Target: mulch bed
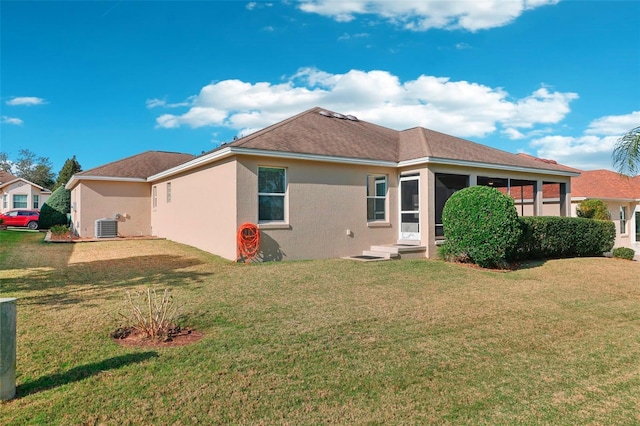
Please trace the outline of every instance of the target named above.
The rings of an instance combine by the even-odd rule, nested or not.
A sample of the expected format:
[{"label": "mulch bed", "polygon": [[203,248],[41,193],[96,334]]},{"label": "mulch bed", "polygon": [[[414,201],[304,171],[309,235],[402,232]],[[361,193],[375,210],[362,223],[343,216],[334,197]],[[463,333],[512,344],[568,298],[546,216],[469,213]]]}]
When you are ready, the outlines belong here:
[{"label": "mulch bed", "polygon": [[119,345],[127,347],[176,347],[189,345],[199,341],[204,337],[204,334],[191,329],[186,328],[173,333],[169,339],[163,340],[146,338],[133,330],[127,330],[119,329],[111,334],[112,340]]}]

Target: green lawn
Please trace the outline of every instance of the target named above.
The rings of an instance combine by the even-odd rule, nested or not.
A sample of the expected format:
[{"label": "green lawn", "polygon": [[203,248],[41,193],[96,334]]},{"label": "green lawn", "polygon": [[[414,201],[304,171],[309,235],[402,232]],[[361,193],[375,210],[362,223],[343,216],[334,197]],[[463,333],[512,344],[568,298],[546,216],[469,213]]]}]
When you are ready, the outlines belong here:
[{"label": "green lawn", "polygon": [[[604,258],[556,260],[527,264],[514,272],[491,272],[438,261],[414,260],[368,263],[332,260],[237,265],[184,245],[161,240],[63,244],[43,243],[43,234],[0,231],[0,296],[18,298],[18,363],[16,399],[0,404],[0,424],[98,424],[103,425],[216,424],[640,424],[640,263]],[[194,345],[171,348],[136,348],[117,346],[107,335],[118,326],[117,313],[125,308],[126,290],[150,286],[172,289],[185,315],[182,323],[203,332],[205,337]]]}]

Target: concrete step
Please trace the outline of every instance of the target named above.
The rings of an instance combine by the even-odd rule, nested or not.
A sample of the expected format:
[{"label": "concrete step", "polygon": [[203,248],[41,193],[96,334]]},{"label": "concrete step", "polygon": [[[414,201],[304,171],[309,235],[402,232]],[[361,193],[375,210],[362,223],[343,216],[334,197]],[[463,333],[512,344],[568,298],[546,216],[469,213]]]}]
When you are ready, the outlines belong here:
[{"label": "concrete step", "polygon": [[362,256],[380,257],[378,258],[389,259],[397,257],[399,257],[397,253],[395,254],[387,252],[374,250],[366,250],[362,252]]}]

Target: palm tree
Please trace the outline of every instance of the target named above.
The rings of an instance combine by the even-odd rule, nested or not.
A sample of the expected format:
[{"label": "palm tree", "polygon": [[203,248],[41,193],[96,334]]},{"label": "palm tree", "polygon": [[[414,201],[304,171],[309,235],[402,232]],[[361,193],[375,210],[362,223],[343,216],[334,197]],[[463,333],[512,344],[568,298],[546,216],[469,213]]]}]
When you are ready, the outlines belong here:
[{"label": "palm tree", "polygon": [[619,173],[629,176],[634,176],[640,173],[640,127],[633,128],[626,133],[617,141],[612,154],[613,164]]}]

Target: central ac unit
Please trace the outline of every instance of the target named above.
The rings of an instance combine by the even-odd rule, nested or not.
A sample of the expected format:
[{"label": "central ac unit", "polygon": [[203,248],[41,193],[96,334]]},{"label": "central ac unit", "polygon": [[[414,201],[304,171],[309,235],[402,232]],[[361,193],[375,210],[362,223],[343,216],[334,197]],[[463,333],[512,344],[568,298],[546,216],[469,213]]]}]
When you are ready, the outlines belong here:
[{"label": "central ac unit", "polygon": [[106,218],[95,220],[95,236],[98,238],[113,238],[117,237],[118,231],[118,221],[114,219]]}]

